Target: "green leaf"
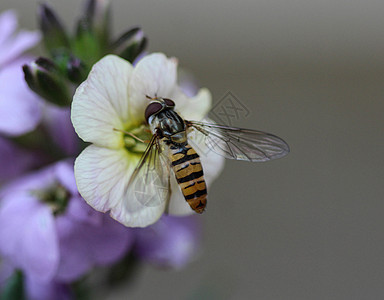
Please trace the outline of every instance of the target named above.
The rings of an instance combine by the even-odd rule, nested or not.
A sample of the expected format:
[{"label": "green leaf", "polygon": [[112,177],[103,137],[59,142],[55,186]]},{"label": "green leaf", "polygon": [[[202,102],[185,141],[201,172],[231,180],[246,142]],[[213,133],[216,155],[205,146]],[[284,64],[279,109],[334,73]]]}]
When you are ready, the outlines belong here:
[{"label": "green leaf", "polygon": [[20,271],[16,271],[8,280],[3,291],[2,292],[0,296],[0,300],[26,300],[23,283],[23,276],[21,272]]}]

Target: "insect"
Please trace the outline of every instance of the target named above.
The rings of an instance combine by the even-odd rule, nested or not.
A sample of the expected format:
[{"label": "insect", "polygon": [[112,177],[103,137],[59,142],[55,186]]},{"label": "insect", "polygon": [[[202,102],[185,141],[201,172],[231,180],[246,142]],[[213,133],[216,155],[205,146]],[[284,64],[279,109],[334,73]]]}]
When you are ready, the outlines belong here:
[{"label": "insect", "polygon": [[128,183],[127,192],[134,195],[141,204],[148,206],[156,206],[169,199],[170,187],[170,177],[173,173],[185,199],[193,210],[198,213],[203,213],[207,203],[207,190],[204,178],[204,173],[200,158],[189,142],[189,135],[193,133],[201,135],[205,140],[206,146],[211,150],[227,158],[255,162],[266,161],[282,157],[289,153],[289,146],[280,138],[274,135],[260,131],[230,127],[197,121],[184,120],[175,110],[175,104],[172,99],[158,97],[152,98],[146,96],[151,100],[145,111],[145,118],[153,135]]}]

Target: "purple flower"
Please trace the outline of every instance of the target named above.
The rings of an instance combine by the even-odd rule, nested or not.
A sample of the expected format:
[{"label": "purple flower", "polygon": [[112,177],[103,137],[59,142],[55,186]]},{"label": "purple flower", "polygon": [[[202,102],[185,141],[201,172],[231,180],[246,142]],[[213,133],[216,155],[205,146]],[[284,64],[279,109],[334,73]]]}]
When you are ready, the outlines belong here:
[{"label": "purple flower", "polygon": [[37,95],[30,91],[24,80],[24,75],[21,66],[30,60],[26,58],[22,58],[8,65],[0,70],[0,133],[11,136],[21,135],[34,129],[40,120],[41,116],[41,102]]},{"label": "purple flower", "polygon": [[199,248],[199,244],[201,237],[201,230],[199,216],[177,217],[164,215],[158,222],[148,227],[135,229],[136,237],[135,252],[137,256],[157,266],[180,269],[197,256]]},{"label": "purple flower", "polygon": [[3,258],[15,267],[21,269],[27,276],[42,284],[47,284],[53,280],[59,282],[67,282],[75,280],[97,265],[106,265],[121,259],[132,244],[132,232],[106,215],[97,212],[88,207],[77,191],[73,171],[73,165],[68,162],[60,162],[39,172],[24,177],[10,184],[1,191],[0,215],[0,252]]},{"label": "purple flower", "polygon": [[10,141],[0,136],[0,162],[1,166],[0,171],[0,183],[6,180],[9,180],[21,174],[27,170],[31,168],[36,166],[42,159],[36,154],[32,152],[23,150]]},{"label": "purple flower", "polygon": [[75,131],[71,122],[70,115],[70,108],[64,108],[52,105],[47,104],[45,108],[45,112],[43,118],[43,123],[46,125],[48,133],[52,139],[60,148],[64,154],[69,155],[77,155],[79,152],[79,139]]},{"label": "purple flower", "polygon": [[34,46],[39,42],[40,38],[40,34],[36,32],[21,30],[17,33],[16,32],[18,23],[16,14],[13,10],[9,10],[0,14],[0,69],[7,64],[15,60],[24,52],[28,49]]},{"label": "purple flower", "polygon": [[0,15],[0,133],[7,135],[14,136],[21,135],[34,129],[38,123],[41,117],[41,102],[37,96],[30,90],[24,80],[24,75],[21,66],[30,61],[31,57],[19,56],[26,50],[33,46],[39,41],[40,37],[37,32],[33,32],[21,31],[16,34],[17,18],[13,11],[6,11]]},{"label": "purple flower", "polygon": [[55,281],[51,281],[47,283],[42,283],[38,281],[34,280],[34,278],[28,275],[25,279],[25,292],[29,300],[53,300],[51,299],[60,300],[69,300],[74,298],[71,292],[70,288],[68,284],[62,283]]}]

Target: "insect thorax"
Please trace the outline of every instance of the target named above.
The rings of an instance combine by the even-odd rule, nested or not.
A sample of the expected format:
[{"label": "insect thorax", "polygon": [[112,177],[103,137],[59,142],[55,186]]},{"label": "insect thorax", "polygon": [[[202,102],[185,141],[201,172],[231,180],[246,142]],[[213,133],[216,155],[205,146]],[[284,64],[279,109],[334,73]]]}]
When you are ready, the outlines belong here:
[{"label": "insect thorax", "polygon": [[159,113],[150,117],[149,120],[150,127],[153,134],[157,133],[158,134],[166,139],[169,143],[182,144],[187,143],[187,139],[184,120],[172,109],[165,109]]}]

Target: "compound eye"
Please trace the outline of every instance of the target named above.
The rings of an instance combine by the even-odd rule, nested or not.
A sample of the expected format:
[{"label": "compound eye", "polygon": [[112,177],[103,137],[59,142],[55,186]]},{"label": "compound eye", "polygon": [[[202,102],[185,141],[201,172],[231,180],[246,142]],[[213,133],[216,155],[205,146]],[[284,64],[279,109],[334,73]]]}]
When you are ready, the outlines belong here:
[{"label": "compound eye", "polygon": [[162,103],[154,102],[148,105],[145,111],[145,118],[148,124],[148,119],[153,115],[161,111],[163,107],[161,104]]},{"label": "compound eye", "polygon": [[173,100],[167,98],[163,98],[164,101],[168,107],[175,107],[175,104]]}]

